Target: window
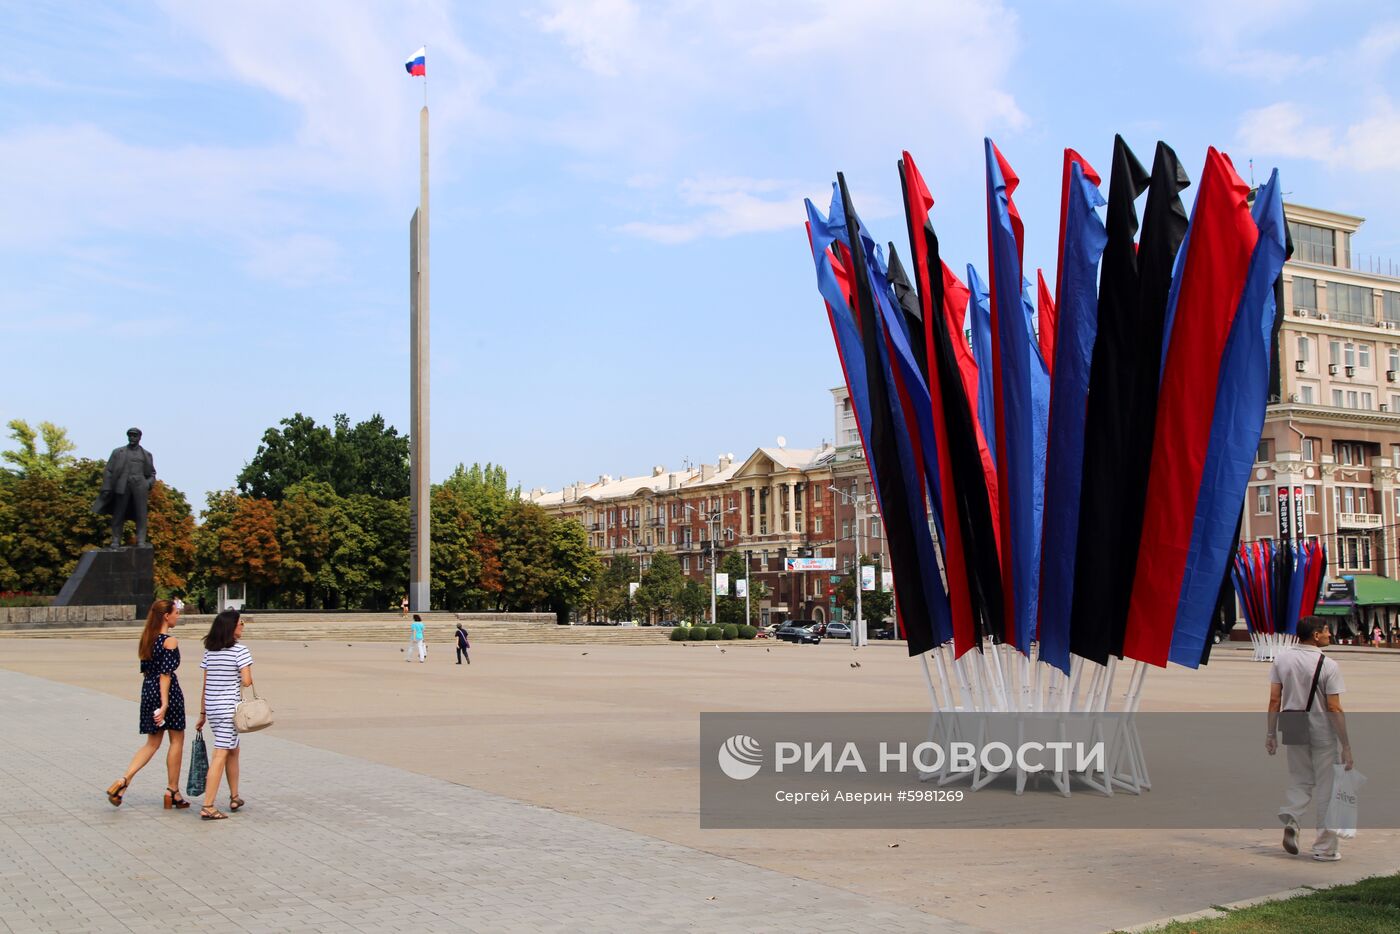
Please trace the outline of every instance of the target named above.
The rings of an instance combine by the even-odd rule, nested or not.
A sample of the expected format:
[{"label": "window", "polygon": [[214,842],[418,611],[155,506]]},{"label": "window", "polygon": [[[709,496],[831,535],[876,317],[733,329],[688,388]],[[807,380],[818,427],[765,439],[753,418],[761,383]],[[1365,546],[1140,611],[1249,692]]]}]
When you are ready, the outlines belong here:
[{"label": "window", "polygon": [[1335,407],[1342,407],[1343,403],[1343,394],[1341,390],[1337,389],[1332,389],[1332,405]]},{"label": "window", "polygon": [[1265,515],[1271,512],[1270,488],[1266,486],[1259,486],[1255,488],[1257,493],[1256,515]]},{"label": "window", "polygon": [[1392,371],[1400,371],[1400,348],[1396,348],[1392,347],[1388,353],[1388,369]]},{"label": "window", "polygon": [[681,565],[683,573],[689,572],[690,568],[690,559],[688,555],[681,556]]},{"label": "window", "polygon": [[1335,252],[1335,237],[1332,229],[1291,221],[1287,223],[1295,246],[1295,257],[1298,261],[1315,264],[1332,266],[1336,265]]},{"label": "window", "polygon": [[1300,401],[1305,404],[1313,404],[1315,401],[1315,391],[1313,386],[1309,384],[1304,384],[1299,386]]},{"label": "window", "polygon": [[1316,446],[1315,439],[1305,437],[1302,441],[1302,457],[1304,461],[1312,462],[1316,460]]},{"label": "window", "polygon": [[1335,282],[1327,282],[1329,312],[1334,319],[1354,323],[1375,324],[1374,310],[1371,303],[1371,289],[1364,287]]},{"label": "window", "polygon": [[1356,488],[1357,513],[1370,514],[1370,497],[1368,488]]},{"label": "window", "polygon": [[1260,462],[1264,462],[1270,459],[1272,441],[1268,439],[1261,439],[1258,446],[1256,456],[1256,461]]},{"label": "window", "polygon": [[1347,366],[1356,366],[1355,345],[1348,341],[1344,346],[1344,361]]},{"label": "window", "polygon": [[1358,392],[1355,390],[1348,390],[1346,393],[1346,407],[1352,409],[1358,408],[1359,403]]},{"label": "window", "polygon": [[842,539],[847,539],[850,535],[850,521],[842,521]]},{"label": "window", "polygon": [[1355,489],[1352,487],[1345,487],[1340,489],[1341,497],[1341,507],[1340,512],[1348,514],[1355,513]]},{"label": "window", "polygon": [[[1392,466],[1400,465],[1400,444],[1391,444],[1391,456]],[[1396,513],[1400,513],[1399,509]]]},{"label": "window", "polygon": [[1371,365],[1371,348],[1369,344],[1360,344],[1358,347],[1358,365],[1365,369],[1369,369]]},{"label": "window", "polygon": [[1341,364],[1341,344],[1339,340],[1333,339],[1329,341],[1329,364],[1336,366]]},{"label": "window", "polygon": [[820,484],[813,484],[812,489],[811,498],[814,505],[822,503],[822,490]]},{"label": "window", "polygon": [[1385,321],[1395,323],[1400,323],[1400,292],[1394,292],[1386,291],[1382,293],[1382,316]]},{"label": "window", "polygon": [[872,517],[869,521],[869,538],[873,540],[881,537],[880,519]]},{"label": "window", "polygon": [[1367,410],[1374,410],[1374,405],[1373,394],[1368,391],[1361,391],[1361,408]]},{"label": "window", "polygon": [[1299,361],[1306,363],[1310,360],[1311,339],[1306,336],[1299,336],[1297,340],[1297,353]]},{"label": "window", "polygon": [[813,531],[818,534],[823,531],[823,518],[819,516],[814,518],[813,523],[814,521]]},{"label": "window", "polygon": [[1293,308],[1317,312],[1317,284],[1315,279],[1294,276],[1292,280]]},{"label": "window", "polygon": [[1317,514],[1317,485],[1304,485],[1304,505],[1305,513],[1310,514]]}]

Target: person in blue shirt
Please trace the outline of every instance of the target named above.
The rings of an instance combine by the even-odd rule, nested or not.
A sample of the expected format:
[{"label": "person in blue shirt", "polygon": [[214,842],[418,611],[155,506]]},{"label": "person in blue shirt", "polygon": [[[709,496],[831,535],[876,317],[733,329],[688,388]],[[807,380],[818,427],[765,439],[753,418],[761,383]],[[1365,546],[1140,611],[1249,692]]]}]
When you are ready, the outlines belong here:
[{"label": "person in blue shirt", "polygon": [[409,649],[405,654],[405,661],[411,661],[415,645],[420,664],[426,661],[426,649],[424,639],[424,627],[420,614],[414,614],[412,618],[410,644]]}]

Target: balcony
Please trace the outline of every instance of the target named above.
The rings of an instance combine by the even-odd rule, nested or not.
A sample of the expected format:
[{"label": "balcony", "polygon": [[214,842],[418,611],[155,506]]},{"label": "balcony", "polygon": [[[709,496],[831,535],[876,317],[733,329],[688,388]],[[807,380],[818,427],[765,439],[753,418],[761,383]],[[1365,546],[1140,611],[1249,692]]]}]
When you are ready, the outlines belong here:
[{"label": "balcony", "polygon": [[648,520],[648,525],[653,528],[660,528],[665,526],[666,521],[664,517],[660,516]]},{"label": "balcony", "polygon": [[1380,529],[1383,524],[1383,516],[1378,514],[1362,513],[1338,513],[1338,528],[1363,529]]}]

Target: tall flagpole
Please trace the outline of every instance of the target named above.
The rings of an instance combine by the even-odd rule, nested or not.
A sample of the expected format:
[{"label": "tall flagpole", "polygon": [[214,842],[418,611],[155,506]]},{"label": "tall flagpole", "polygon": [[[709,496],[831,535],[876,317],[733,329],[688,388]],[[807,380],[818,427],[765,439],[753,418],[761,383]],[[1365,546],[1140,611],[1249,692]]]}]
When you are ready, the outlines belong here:
[{"label": "tall flagpole", "polygon": [[410,430],[411,523],[409,600],[411,612],[426,612],[430,607],[431,577],[429,399],[429,113],[426,101],[420,112],[420,203],[412,218],[410,234],[410,297],[411,396]]}]

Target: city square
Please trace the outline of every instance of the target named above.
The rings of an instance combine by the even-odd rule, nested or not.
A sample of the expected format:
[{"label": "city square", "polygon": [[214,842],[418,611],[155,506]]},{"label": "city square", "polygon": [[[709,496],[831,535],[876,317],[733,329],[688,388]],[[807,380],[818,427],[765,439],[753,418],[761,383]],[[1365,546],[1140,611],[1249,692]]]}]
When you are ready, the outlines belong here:
[{"label": "city square", "polygon": [[[856,930],[874,921],[895,930],[1108,931],[1297,889],[1392,872],[1399,830],[1365,830],[1326,873],[1279,850],[1276,830],[703,831],[698,828],[697,717],[703,711],[767,709],[833,711],[919,709],[925,690],[900,646],[876,644],[856,652],[833,641],[814,648],[787,644],[612,646],[479,643],[471,668],[455,666],[447,642],[431,645],[427,665],[403,666],[398,642],[262,641],[250,632],[262,683],[276,686],[277,729],[251,738],[245,791],[251,806],[216,844],[250,848],[265,914],[213,903],[228,930],[307,929],[657,929]],[[16,930],[116,930],[154,915],[106,900],[100,882],[140,877],[141,854],[165,845],[192,855],[161,871],[177,889],[183,873],[197,870],[205,827],[159,808],[159,779],[144,774],[115,813],[99,796],[108,765],[126,745],[121,726],[130,708],[128,641],[7,638],[1,643],[6,692],[27,710],[3,726],[6,748],[32,750],[43,768],[8,764],[5,822],[16,834],[6,857],[34,871],[33,885],[0,890]],[[1267,669],[1238,649],[1223,651],[1200,673],[1176,672],[1149,682],[1144,710],[1259,709],[1267,691]],[[1339,653],[1356,712],[1392,710],[1400,699],[1393,675],[1400,653],[1355,650]],[[1285,776],[1280,763],[1269,762],[1278,783],[1259,789],[1261,827],[1268,825]],[[72,841],[50,854],[44,840]],[[136,822],[140,844],[124,836]]]},{"label": "city square", "polygon": [[0,849],[0,931],[944,931],[1199,934],[1400,931],[1400,679],[1400,105],[1400,17],[1374,0],[1256,4],[1190,0],[1172,9],[996,0],[798,0],[780,4],[541,0],[499,7],[451,0],[76,4],[0,5]]}]

